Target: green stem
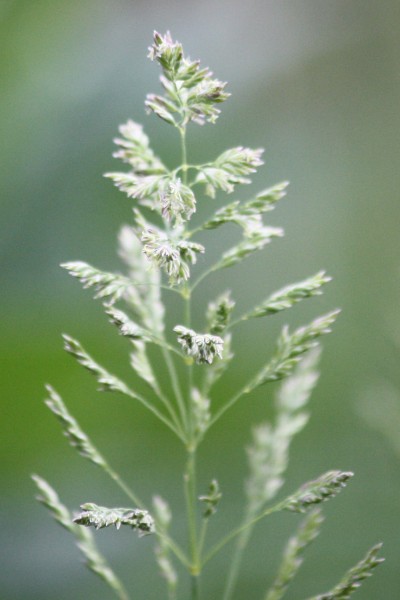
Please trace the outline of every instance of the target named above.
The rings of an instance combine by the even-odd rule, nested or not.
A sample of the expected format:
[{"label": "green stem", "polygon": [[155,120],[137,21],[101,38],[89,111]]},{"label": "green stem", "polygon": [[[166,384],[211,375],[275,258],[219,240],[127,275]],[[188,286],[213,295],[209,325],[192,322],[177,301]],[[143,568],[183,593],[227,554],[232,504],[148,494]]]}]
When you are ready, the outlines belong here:
[{"label": "green stem", "polygon": [[162,538],[181,563],[189,569],[191,564],[189,559],[181,548],[168,534],[164,533],[157,532],[158,537]]},{"label": "green stem", "polygon": [[[249,526],[239,534],[232,560],[231,559],[230,567],[224,593],[222,600],[230,600],[236,585],[239,573],[240,566],[243,558],[243,554],[251,535],[254,526]],[[247,523],[247,521],[251,520],[250,514],[246,519],[245,517],[243,524]]]},{"label": "green stem", "polygon": [[198,576],[192,575],[191,579],[192,591],[192,600],[199,600],[200,598],[200,594],[199,581]]},{"label": "green stem", "polygon": [[193,170],[200,171],[203,165],[197,165],[187,164],[185,163],[176,168],[175,170],[171,171],[171,175],[175,175],[181,171],[186,171]]},{"label": "green stem", "polygon": [[200,534],[199,541],[199,555],[201,559],[201,555],[202,557],[206,537],[209,519],[210,518],[204,518],[203,521]]},{"label": "green stem", "polygon": [[[116,472],[105,461],[104,469],[105,471],[135,505],[135,507],[145,510],[145,504],[141,500]],[[168,534],[157,532],[158,537],[162,537],[171,550],[184,566],[190,567],[190,562],[183,551],[173,539]]]},{"label": "green stem", "polygon": [[135,505],[138,508],[144,509],[144,504],[141,500],[116,472],[106,463],[105,464],[104,469],[105,471]]},{"label": "green stem", "polygon": [[118,582],[113,588],[119,600],[130,600],[130,597],[125,589],[122,584],[123,583]]},{"label": "green stem", "polygon": [[[124,492],[130,499],[135,505],[138,508],[145,509],[145,505],[139,498],[111,467],[106,463],[104,468],[106,472]],[[168,535],[164,533],[157,532],[158,536],[164,539],[165,542],[171,550],[184,566],[190,567],[190,562],[183,551],[175,541]]]},{"label": "green stem", "polygon": [[179,382],[176,370],[175,365],[170,354],[166,348],[162,346],[162,351],[163,355],[170,377],[172,385],[175,395],[182,423],[183,430],[187,432],[183,440],[185,444],[188,433],[188,418],[183,396]]},{"label": "green stem", "polygon": [[[188,409],[187,432],[188,440],[187,450],[188,452],[186,469],[184,475],[184,487],[187,511],[189,542],[191,561],[190,571],[191,577],[191,592],[192,600],[200,600],[199,576],[201,569],[199,551],[196,508],[197,499],[196,486],[196,453],[195,426],[191,396],[193,381],[193,368],[192,364],[188,364],[188,399],[187,403]],[[188,172],[186,141],[186,126],[182,125],[179,128],[181,143],[182,164],[181,167],[183,184],[187,185],[187,170]],[[189,286],[186,286],[183,296],[185,300],[185,325],[190,329],[191,319],[191,294]]]},{"label": "green stem", "polygon": [[191,560],[190,572],[192,579],[192,598],[197,600],[199,592],[199,576],[201,570],[197,532],[196,503],[197,499],[196,488],[196,449],[189,449],[188,454],[187,463],[184,475],[184,484],[187,512],[189,539],[189,544]]},{"label": "green stem", "polygon": [[208,428],[209,428],[217,422],[227,410],[231,408],[244,394],[250,393],[251,389],[247,383],[240,391],[236,394],[225,404],[217,411],[210,421]]},{"label": "green stem", "polygon": [[[189,409],[189,419],[190,435],[193,446],[195,435],[195,426],[193,416],[193,412],[191,402],[191,396],[193,384],[193,362],[187,362],[188,372],[188,387]],[[185,289],[185,295],[184,293],[185,303],[185,311],[184,318],[185,326],[190,329],[191,327],[191,291],[188,284]]]},{"label": "green stem", "polygon": [[180,291],[177,289],[169,285],[157,283],[151,283],[147,282],[143,283],[132,280],[129,284],[135,287],[157,287],[164,290],[172,292],[179,295]]},{"label": "green stem", "polygon": [[172,431],[176,434],[175,435],[185,443],[185,439],[172,422],[162,413],[154,406],[147,400],[140,395],[131,391],[132,390],[126,389],[125,394],[138,401],[150,411],[160,420]]},{"label": "green stem", "polygon": [[157,395],[168,411],[175,425],[181,436],[182,441],[187,439],[181,423],[177,414],[169,398],[165,395],[156,379],[153,388]]},{"label": "green stem", "polygon": [[165,348],[164,349],[177,355],[181,359],[183,358],[181,353],[175,348],[168,343],[164,338],[162,339],[158,339],[160,338],[153,337],[150,341],[161,348]]},{"label": "green stem", "polygon": [[192,293],[194,289],[208,276],[213,273],[216,269],[217,264],[215,264],[203,272],[194,283],[191,288]]},{"label": "green stem", "polygon": [[248,314],[249,313],[247,313],[236,319],[231,321],[226,327],[226,331],[231,329],[240,323],[249,319]]},{"label": "green stem", "polygon": [[281,510],[287,506],[287,500],[284,500],[276,505],[264,511],[259,515],[255,517],[244,523],[236,529],[232,531],[215,545],[209,552],[206,556],[202,563],[202,567],[228,543],[235,538],[245,530],[252,526],[260,520],[269,515],[273,513],[277,512]]},{"label": "green stem", "polygon": [[181,141],[181,147],[182,163],[181,167],[182,173],[182,177],[184,185],[188,184],[187,183],[187,172],[188,168],[187,159],[186,136],[186,127],[180,127],[179,129]]}]

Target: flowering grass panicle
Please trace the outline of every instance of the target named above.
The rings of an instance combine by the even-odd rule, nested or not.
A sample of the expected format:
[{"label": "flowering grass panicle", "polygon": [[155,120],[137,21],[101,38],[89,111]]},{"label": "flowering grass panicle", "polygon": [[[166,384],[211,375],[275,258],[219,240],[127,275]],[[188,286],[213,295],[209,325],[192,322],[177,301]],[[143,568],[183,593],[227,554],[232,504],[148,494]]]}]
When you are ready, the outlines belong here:
[{"label": "flowering grass panicle", "polygon": [[[181,149],[181,163],[170,170],[155,153],[142,126],[130,119],[119,128],[114,157],[123,162],[123,169],[105,174],[133,205],[132,223],[122,226],[117,242],[126,273],[108,273],[79,260],[61,265],[102,301],[105,314],[129,347],[132,381],[127,383],[102,366],[72,336],[64,335],[65,350],[96,378],[100,391],[117,392],[146,407],[179,441],[186,461],[183,476],[183,496],[186,508],[187,535],[184,541],[175,539],[171,529],[173,514],[169,503],[157,493],[150,504],[118,474],[90,440],[54,389],[48,385],[46,403],[61,425],[64,435],[79,454],[104,471],[127,497],[131,506],[124,508],[106,507],[76,499],[82,510],[73,516],[44,478],[32,476],[39,491],[38,499],[61,525],[74,536],[89,569],[101,578],[119,600],[127,600],[131,596],[97,548],[95,537],[87,528],[128,527],[155,539],[154,549],[159,571],[165,581],[167,600],[209,597],[211,585],[203,597],[200,585],[206,563],[224,549],[226,553],[223,600],[233,599],[244,553],[257,524],[275,512],[307,513],[303,521],[287,543],[277,575],[263,597],[267,600],[281,600],[302,563],[305,551],[316,538],[322,523],[321,505],[336,496],[352,478],[352,472],[333,470],[315,478],[282,500],[274,500],[283,485],[292,441],[310,419],[307,404],[318,379],[319,339],[330,331],[340,311],[333,310],[292,331],[284,324],[272,356],[266,356],[231,397],[216,400],[215,383],[227,375],[234,357],[235,329],[241,322],[277,315],[321,294],[330,277],[323,271],[270,293],[251,309],[236,316],[237,304],[230,291],[222,291],[216,299],[210,299],[201,333],[194,331],[191,317],[192,299],[199,286],[213,273],[234,266],[283,236],[283,229],[266,224],[265,217],[286,196],[286,181],[221,206],[219,196],[251,183],[251,177],[262,164],[263,149],[235,146],[202,164],[188,163],[186,138],[189,125],[215,124],[223,104],[229,97],[225,83],[215,78],[209,69],[185,55],[182,45],[169,35],[155,32],[148,57],[161,68],[161,93],[148,94],[144,106],[177,133]],[[274,415],[270,422],[256,424],[247,450],[248,470],[243,501],[243,518],[217,540],[210,541],[208,524],[224,506],[224,486],[210,474],[208,490],[199,495],[196,472],[199,448],[211,428],[237,403],[260,387],[276,381]],[[347,600],[380,562],[378,544],[329,593],[316,596],[311,600]],[[200,232],[233,225],[239,229],[241,238],[214,260],[196,237]],[[183,301],[181,321],[166,327],[164,294],[177,294]],[[200,225],[191,223],[200,203],[213,207]],[[145,393],[135,389],[138,378],[147,385]],[[198,272],[197,258],[202,255],[207,266]],[[268,327],[268,318],[259,326]]]}]

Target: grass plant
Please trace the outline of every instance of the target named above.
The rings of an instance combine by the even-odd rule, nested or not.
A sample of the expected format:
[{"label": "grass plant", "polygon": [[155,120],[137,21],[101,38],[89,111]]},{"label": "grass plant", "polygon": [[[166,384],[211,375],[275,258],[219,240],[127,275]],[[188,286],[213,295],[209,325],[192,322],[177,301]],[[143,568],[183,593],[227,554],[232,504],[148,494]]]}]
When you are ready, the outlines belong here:
[{"label": "grass plant", "polygon": [[[72,515],[43,477],[34,476],[40,499],[59,523],[73,535],[89,569],[99,576],[119,600],[128,600],[130,594],[99,551],[91,528],[130,527],[140,536],[154,536],[156,561],[166,584],[166,599],[188,598],[184,573],[190,581],[190,598],[196,600],[202,597],[201,582],[205,565],[223,550],[227,557],[223,600],[233,600],[244,553],[257,523],[274,513],[286,511],[305,514],[302,522],[288,542],[276,577],[265,591],[264,600],[281,600],[302,563],[306,549],[316,538],[323,520],[321,506],[344,489],[354,474],[338,470],[326,472],[282,499],[276,499],[284,481],[292,439],[303,429],[309,418],[307,404],[318,379],[319,339],[330,331],[340,311],[333,310],[296,329],[282,328],[273,353],[223,405],[213,398],[214,386],[221,377],[228,377],[233,355],[235,328],[251,319],[266,319],[288,310],[304,300],[320,295],[331,278],[323,271],[272,293],[247,311],[237,316],[231,292],[223,292],[209,303],[201,332],[192,328],[192,299],[201,284],[213,273],[236,265],[284,235],[282,229],[265,224],[264,218],[286,194],[287,182],[282,182],[251,195],[247,201],[236,200],[218,208],[200,225],[190,225],[198,204],[207,195],[216,206],[216,194],[234,192],[237,187],[251,183],[251,175],[263,164],[261,148],[234,147],[200,165],[188,162],[187,133],[189,125],[215,124],[222,104],[230,97],[225,84],[214,77],[211,71],[185,55],[181,44],[155,31],[148,57],[161,68],[162,94],[148,94],[145,104],[148,112],[157,115],[180,139],[182,162],[171,171],[153,151],[141,125],[131,120],[120,127],[114,157],[121,160],[126,169],[105,175],[133,202],[133,223],[122,227],[119,237],[119,252],[126,269],[125,275],[105,272],[84,262],[67,262],[62,265],[103,303],[106,316],[128,343],[133,382],[126,383],[98,363],[79,341],[64,335],[65,350],[96,378],[100,390],[122,394],[143,405],[179,439],[186,462],[183,475],[187,525],[187,540],[175,540],[170,531],[172,512],[167,500],[156,494],[151,505],[141,499],[141,490],[132,489],[107,461],[67,409],[60,395],[48,385],[46,404],[54,414],[69,442],[83,457],[103,470],[125,493],[130,507],[105,507],[84,501],[79,513]],[[220,507],[223,490],[211,473],[207,493],[199,493],[197,479],[198,450],[212,427],[237,403],[260,387],[276,382],[274,420],[255,426],[247,452],[248,466],[242,522],[233,526],[214,544],[209,543],[208,526]],[[195,239],[200,232],[233,225],[241,230],[241,239],[198,274],[195,263],[207,249]],[[347,600],[380,562],[378,544],[330,591],[308,600]],[[166,331],[164,294],[174,293],[182,302],[182,318],[171,331]],[[148,349],[154,345],[167,370],[171,385],[166,386]],[[149,392],[143,394],[134,388],[136,379],[144,380]],[[185,380],[178,376],[183,367],[186,372]]]}]

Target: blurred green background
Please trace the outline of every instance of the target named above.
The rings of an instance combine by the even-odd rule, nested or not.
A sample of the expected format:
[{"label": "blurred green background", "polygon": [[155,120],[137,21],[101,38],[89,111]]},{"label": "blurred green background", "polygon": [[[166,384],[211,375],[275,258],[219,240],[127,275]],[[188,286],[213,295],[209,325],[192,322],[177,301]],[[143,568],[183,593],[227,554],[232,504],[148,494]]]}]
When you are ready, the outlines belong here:
[{"label": "blurred green background", "polygon": [[[400,392],[400,239],[399,235],[400,143],[400,5],[398,0],[250,0],[244,1],[102,0],[4,0],[0,2],[1,136],[1,381],[2,385],[0,598],[6,600],[110,599],[109,591],[82,567],[72,540],[33,499],[34,488],[28,476],[35,471],[50,481],[71,510],[88,499],[104,505],[123,505],[127,502],[103,475],[73,453],[42,401],[44,382],[51,382],[104,454],[148,500],[156,491],[172,501],[177,536],[184,535],[181,486],[182,450],[169,434],[139,407],[116,396],[96,393],[94,380],[62,352],[61,331],[77,337],[112,372],[130,377],[125,343],[108,324],[99,305],[57,266],[61,261],[82,259],[104,269],[120,268],[115,253],[117,228],[131,219],[131,204],[101,174],[118,166],[111,157],[113,136],[127,117],[143,122],[157,152],[172,166],[179,158],[179,142],[169,126],[143,112],[144,94],[158,91],[158,68],[145,58],[153,29],[170,30],[190,54],[212,68],[218,78],[228,81],[231,95],[216,126],[192,127],[189,134],[189,159],[203,161],[234,145],[266,148],[264,168],[256,175],[254,191],[288,178],[291,192],[271,217],[271,223],[284,226],[287,236],[240,266],[206,281],[195,299],[195,321],[200,327],[206,302],[230,286],[240,312],[275,289],[326,268],[334,277],[324,296],[279,317],[240,328],[234,341],[235,367],[219,388],[215,402],[221,402],[264,361],[283,322],[296,326],[336,306],[344,308],[333,334],[325,338],[321,381],[312,398],[312,420],[293,446],[284,493],[331,468],[354,469],[356,476],[346,492],[325,507],[327,519],[320,537],[311,550],[287,600],[297,599],[325,591],[377,541],[384,541],[386,562],[356,595],[361,600],[394,599],[400,597],[399,532],[400,458],[385,438],[369,427],[361,416],[364,399],[372,395],[378,415],[386,408],[380,402],[386,385]],[[246,472],[245,447],[252,425],[271,416],[272,387],[241,403],[213,430],[202,448],[201,487],[217,476],[225,494],[215,529],[221,531],[240,518],[243,480]],[[276,515],[258,528],[246,558],[236,598],[259,599],[275,572],[281,549],[298,522],[296,515]],[[137,598],[164,598],[163,581],[155,579],[151,540],[109,530],[98,533],[99,543]],[[226,551],[208,568],[203,597],[219,599],[230,554]],[[231,228],[207,236],[208,254],[203,265],[230,242]],[[218,196],[217,201],[202,200],[203,217],[227,199]],[[180,317],[172,305],[171,328]]]}]

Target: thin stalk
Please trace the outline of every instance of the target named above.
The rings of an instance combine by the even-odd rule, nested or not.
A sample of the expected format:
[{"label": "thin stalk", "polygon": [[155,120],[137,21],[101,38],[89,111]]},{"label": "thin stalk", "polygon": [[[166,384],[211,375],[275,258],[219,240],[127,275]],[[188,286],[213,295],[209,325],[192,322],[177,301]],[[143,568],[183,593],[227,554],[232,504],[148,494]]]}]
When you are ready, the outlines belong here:
[{"label": "thin stalk", "polygon": [[169,584],[171,583],[167,582],[168,600],[177,600],[177,592],[175,583],[173,584]]},{"label": "thin stalk", "polygon": [[252,389],[248,383],[236,394],[225,404],[217,411],[210,421],[208,428],[209,428],[217,422],[227,410],[231,408],[243,395],[250,393]]},{"label": "thin stalk", "polygon": [[200,598],[200,592],[198,576],[192,576],[191,581],[192,600],[199,600]]},{"label": "thin stalk", "polygon": [[194,236],[196,234],[204,230],[202,226],[199,226],[191,230],[185,232],[185,236],[186,238],[190,238]]},{"label": "thin stalk", "polygon": [[168,343],[165,339],[160,339],[155,337],[150,339],[150,341],[161,348],[165,348],[164,349],[177,355],[181,359],[183,358],[181,353],[175,348]]},{"label": "thin stalk", "polygon": [[198,165],[186,164],[186,163],[177,167],[175,170],[171,171],[171,175],[175,175],[181,171],[185,171],[194,170],[199,171],[205,165]]},{"label": "thin stalk", "polygon": [[174,424],[163,414],[154,406],[147,400],[140,395],[131,391],[132,390],[126,389],[125,394],[138,401],[150,411],[166,425],[169,429],[175,433],[175,435],[185,443],[185,439],[180,432],[176,428]]},{"label": "thin stalk", "polygon": [[[189,410],[189,439],[187,463],[184,479],[185,485],[185,493],[187,508],[189,539],[189,543],[192,561],[192,594],[193,598],[197,598],[198,590],[197,584],[199,571],[199,549],[197,535],[197,529],[196,506],[197,501],[196,486],[196,455],[195,426],[192,405],[190,401],[193,381],[193,364],[188,364],[188,388]],[[185,296],[185,312],[184,319],[186,327],[190,327],[191,321],[191,299],[190,290],[187,288]]]},{"label": "thin stalk", "polygon": [[168,582],[166,582],[168,596],[168,600],[177,600],[177,594],[176,585],[175,583],[171,584]]},{"label": "thin stalk", "polygon": [[217,268],[216,270],[217,264],[215,264],[203,272],[194,283],[191,288],[192,293],[196,287],[208,276],[217,270]]},{"label": "thin stalk", "polygon": [[121,583],[119,583],[118,586],[113,587],[114,590],[119,600],[130,600],[130,597],[125,589]]},{"label": "thin stalk", "polygon": [[183,550],[180,547],[169,535],[165,533],[161,533],[157,532],[158,537],[162,538],[171,550],[183,565],[190,569],[190,561]]},{"label": "thin stalk", "polygon": [[77,544],[79,548],[86,558],[87,559],[86,564],[92,572],[100,576],[105,583],[109,586],[119,600],[130,600],[130,596],[124,586],[122,582],[115,574],[108,564],[106,560],[97,548],[94,537],[83,527],[78,527],[72,531],[78,541]]},{"label": "thin stalk", "polygon": [[[189,411],[189,416],[190,434],[193,443],[195,434],[194,430],[193,413],[190,401],[193,384],[193,363],[187,363],[188,371],[188,385]],[[184,318],[185,326],[190,329],[191,325],[191,291],[188,285],[185,290],[185,311]]]},{"label": "thin stalk", "polygon": [[[121,581],[115,576],[113,576],[112,581],[112,582],[108,579],[107,578],[107,583],[111,589],[115,592],[116,597],[120,600],[130,600],[130,596]],[[85,538],[83,543],[85,543]]]},{"label": "thin stalk", "polygon": [[[188,431],[188,420],[184,401],[180,387],[175,365],[170,355],[171,351],[175,353],[181,358],[182,358],[181,354],[172,346],[170,346],[165,338],[158,340],[152,340],[153,342],[161,347],[163,356],[169,373],[173,389],[175,394],[182,425],[178,425],[176,417],[171,414],[171,407],[168,408],[174,422],[174,426],[178,429],[180,438],[185,444],[187,435],[185,435],[185,430]],[[187,170],[186,133],[186,128],[183,126],[177,126],[180,132],[182,155],[182,160],[183,182],[186,183],[187,177]],[[180,102],[180,96],[177,90],[175,82],[174,83],[174,87],[177,95],[177,98]]]},{"label": "thin stalk", "polygon": [[186,436],[181,423],[177,414],[169,398],[165,395],[160,386],[156,379],[153,388],[157,395],[168,411],[177,429],[181,433],[182,438],[186,440]]},{"label": "thin stalk", "polygon": [[[168,351],[165,347],[162,347],[162,351],[165,362],[168,370],[172,385],[175,395],[178,407],[179,412],[181,417],[183,429],[188,432],[188,418],[184,400],[179,382],[178,376],[176,370],[175,365]],[[184,438],[184,444],[186,441]],[[186,434],[185,439],[187,436],[187,432]]]},{"label": "thin stalk", "polygon": [[[236,585],[239,573],[240,566],[243,558],[244,551],[247,545],[254,527],[250,525],[239,534],[232,560],[231,561],[223,597],[223,600],[230,600],[231,597]],[[248,522],[251,518],[251,516],[244,519],[244,523]]]},{"label": "thin stalk", "polygon": [[194,488],[195,470],[195,451],[189,451],[186,469],[184,476],[185,498],[186,498],[188,518],[189,539],[189,543],[194,569],[198,561],[197,550],[197,530],[196,523],[195,500]]},{"label": "thin stalk", "polygon": [[181,166],[183,182],[185,186],[187,183],[187,173],[188,167],[187,160],[186,137],[186,127],[180,127],[179,129],[181,141],[181,150],[182,162]]},{"label": "thin stalk", "polygon": [[[188,363],[188,412],[187,431],[188,435],[187,456],[187,463],[184,475],[184,485],[187,513],[189,541],[191,560],[190,572],[191,576],[191,592],[192,600],[200,600],[199,576],[201,569],[199,551],[196,508],[197,499],[196,486],[196,452],[195,427],[191,395],[193,383],[193,365]],[[183,184],[187,185],[187,172],[188,168],[187,159],[186,136],[186,126],[182,124],[179,129],[181,142],[182,165],[181,166]],[[185,325],[190,329],[191,319],[191,290],[187,285],[182,295],[185,301]]]},{"label": "thin stalk", "polygon": [[144,509],[145,506],[141,499],[137,496],[124,480],[106,463],[104,469],[105,471],[127,496],[135,505],[135,507],[139,508]]},{"label": "thin stalk", "polygon": [[203,521],[200,533],[199,540],[199,554],[201,560],[201,558],[203,553],[204,547],[207,531],[208,526],[209,518],[204,518]]},{"label": "thin stalk", "polygon": [[264,511],[259,515],[250,519],[234,530],[232,531],[218,542],[213,547],[206,556],[202,563],[202,567],[228,543],[235,538],[245,530],[252,526],[260,520],[269,515],[279,511],[287,506],[287,500],[285,500]]},{"label": "thin stalk", "polygon": [[238,318],[234,320],[233,320],[226,326],[226,330],[230,330],[231,329],[240,323],[249,319],[249,317],[247,313]]},{"label": "thin stalk", "polygon": [[[120,488],[134,504],[138,508],[145,510],[145,504],[133,491],[123,479],[112,469],[108,463],[105,463],[104,470],[110,477]],[[168,535],[164,533],[162,534],[157,531],[157,535],[165,540],[171,550],[184,566],[190,567],[190,562],[183,551],[175,541]]]},{"label": "thin stalk", "polygon": [[131,286],[138,287],[158,287],[161,289],[179,294],[181,294],[179,290],[175,288],[165,284],[156,283],[144,282],[146,283],[141,282],[137,282],[132,280],[130,283]]},{"label": "thin stalk", "polygon": [[190,571],[192,579],[192,596],[193,600],[198,598],[198,578],[201,570],[197,532],[196,505],[197,498],[196,491],[196,450],[188,450],[188,457],[184,477],[184,483],[185,497],[187,509],[188,528],[189,536],[189,544],[191,559]]}]

